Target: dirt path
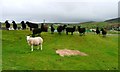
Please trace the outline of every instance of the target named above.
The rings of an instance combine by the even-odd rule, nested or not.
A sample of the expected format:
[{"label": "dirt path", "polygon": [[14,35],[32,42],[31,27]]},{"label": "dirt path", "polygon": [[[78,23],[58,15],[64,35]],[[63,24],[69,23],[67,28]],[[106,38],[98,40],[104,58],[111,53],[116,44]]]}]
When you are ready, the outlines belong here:
[{"label": "dirt path", "polygon": [[56,53],[63,57],[66,56],[73,56],[77,55],[84,56],[88,56],[86,53],[78,51],[79,50],[70,50],[66,49],[62,49],[60,50],[56,50]]}]

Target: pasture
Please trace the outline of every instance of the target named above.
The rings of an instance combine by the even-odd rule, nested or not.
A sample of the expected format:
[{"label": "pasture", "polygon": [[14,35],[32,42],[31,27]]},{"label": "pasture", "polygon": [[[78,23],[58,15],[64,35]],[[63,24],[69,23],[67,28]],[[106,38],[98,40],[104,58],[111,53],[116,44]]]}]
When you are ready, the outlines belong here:
[{"label": "pasture", "polygon": [[0,72],[2,69],[2,31],[0,29]]},{"label": "pasture", "polygon": [[[106,37],[105,38],[100,35],[97,35],[93,33],[88,33],[84,36],[78,36],[80,35],[76,32],[75,31],[74,35],[67,35],[64,33],[63,32],[60,36],[58,33],[50,34],[50,32],[42,32],[41,35],[44,40],[43,45],[43,50],[37,50],[36,47],[35,47],[33,52],[31,52],[26,40],[26,36],[31,33],[30,31],[26,30],[21,30],[11,31],[3,30],[2,33],[2,69],[5,70],[117,70],[118,68],[118,35],[109,35]],[[82,52],[84,52],[89,55],[87,56],[68,56],[62,57],[58,55],[55,53],[56,49],[67,49],[78,50]]]}]

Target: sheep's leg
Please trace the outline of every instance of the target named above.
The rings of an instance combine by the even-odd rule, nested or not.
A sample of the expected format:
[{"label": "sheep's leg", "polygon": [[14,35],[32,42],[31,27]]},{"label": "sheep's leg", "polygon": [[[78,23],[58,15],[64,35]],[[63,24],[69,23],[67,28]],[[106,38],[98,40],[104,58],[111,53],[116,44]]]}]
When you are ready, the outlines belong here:
[{"label": "sheep's leg", "polygon": [[39,44],[37,49],[39,50]]},{"label": "sheep's leg", "polygon": [[40,45],[41,47],[41,51],[42,49],[42,44]]},{"label": "sheep's leg", "polygon": [[33,51],[33,45],[31,45],[31,51]]}]

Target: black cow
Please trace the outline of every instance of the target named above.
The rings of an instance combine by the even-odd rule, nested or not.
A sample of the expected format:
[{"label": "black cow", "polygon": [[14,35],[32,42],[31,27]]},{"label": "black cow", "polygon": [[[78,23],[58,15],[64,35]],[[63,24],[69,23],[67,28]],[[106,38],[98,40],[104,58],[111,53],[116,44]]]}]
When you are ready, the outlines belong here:
[{"label": "black cow", "polygon": [[25,25],[24,21],[21,21],[23,31],[25,28],[26,30],[26,23]]},{"label": "black cow", "polygon": [[62,30],[63,28],[63,31],[66,29],[67,25],[63,25]]},{"label": "black cow", "polygon": [[69,27],[66,28],[66,33],[68,36],[68,32],[72,32],[71,33],[72,36],[74,31],[75,31],[76,27],[74,25],[73,28]]},{"label": "black cow", "polygon": [[42,23],[41,26],[41,30],[44,32],[48,32],[48,26],[47,25]]},{"label": "black cow", "polygon": [[6,29],[9,30],[10,26],[10,22],[9,24],[8,20],[5,21],[6,27]]},{"label": "black cow", "polygon": [[103,37],[105,37],[107,33],[107,30],[104,28],[101,29]]},{"label": "black cow", "polygon": [[53,26],[53,23],[51,26],[51,34],[53,34],[55,29]]},{"label": "black cow", "polygon": [[40,35],[42,31],[41,28],[33,28],[32,31],[32,36],[36,36],[34,35],[38,34],[38,37]]},{"label": "black cow", "polygon": [[18,29],[17,28],[17,23],[16,25],[15,21],[12,21],[14,30]]},{"label": "black cow", "polygon": [[99,34],[100,34],[100,31],[98,26],[96,29],[96,33]]},{"label": "black cow", "polygon": [[26,23],[28,26],[29,28],[30,26],[30,30],[31,32],[32,28],[38,28],[38,24],[32,23],[27,21]]},{"label": "black cow", "polygon": [[80,34],[80,36],[85,35],[85,33],[86,29],[84,28],[80,28],[80,26],[78,26],[78,31]]},{"label": "black cow", "polygon": [[57,31],[60,35],[63,29],[63,27],[61,25],[57,27]]},{"label": "black cow", "polygon": [[0,21],[0,28],[1,30],[1,25],[2,23]]}]

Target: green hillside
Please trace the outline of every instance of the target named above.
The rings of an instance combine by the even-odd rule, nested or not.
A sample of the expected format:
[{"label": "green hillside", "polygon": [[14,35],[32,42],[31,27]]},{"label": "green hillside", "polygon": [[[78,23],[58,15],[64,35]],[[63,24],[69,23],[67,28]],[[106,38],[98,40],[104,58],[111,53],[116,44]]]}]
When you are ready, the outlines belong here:
[{"label": "green hillside", "polygon": [[[45,33],[43,32],[41,35],[44,40],[43,46],[43,50],[36,50],[36,46],[35,49],[32,53],[30,50],[30,45],[29,47],[26,41],[26,35],[30,34],[31,32],[27,30],[8,31],[4,30],[2,32],[2,64],[3,70],[117,70],[118,68],[118,35],[109,35],[106,37],[105,38],[100,35],[96,35],[93,33],[88,33],[84,36],[79,36],[79,34],[77,32],[72,35],[67,35],[64,33],[61,34],[63,35],[56,34],[58,33],[52,34],[49,33],[51,32]],[[82,52],[84,52],[89,55],[87,56],[77,56],[61,57],[55,53],[56,49],[66,49],[73,49],[78,50]]]},{"label": "green hillside", "polygon": [[115,19],[110,19],[105,21],[105,22],[116,23],[120,23],[120,18],[113,18]]}]

